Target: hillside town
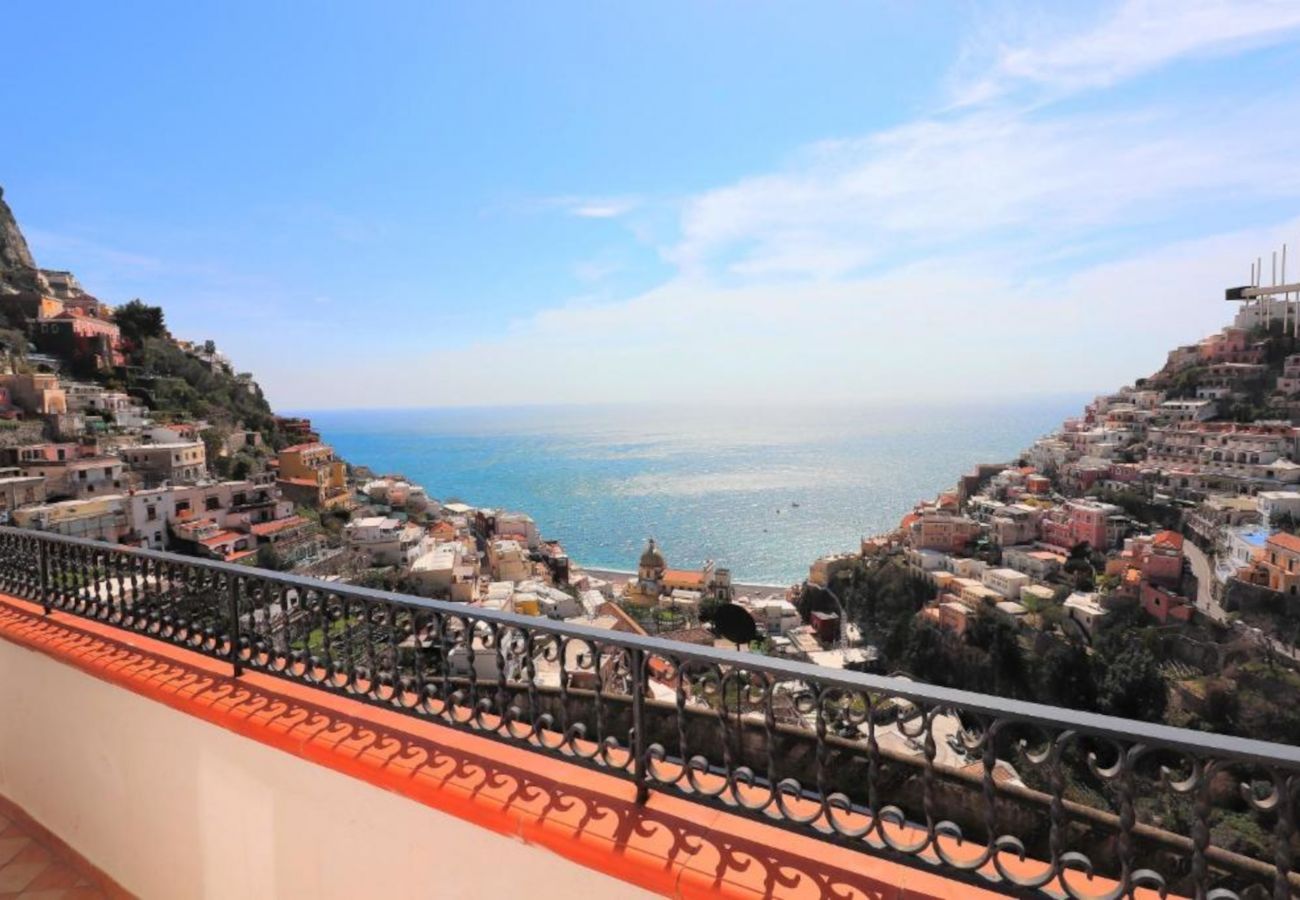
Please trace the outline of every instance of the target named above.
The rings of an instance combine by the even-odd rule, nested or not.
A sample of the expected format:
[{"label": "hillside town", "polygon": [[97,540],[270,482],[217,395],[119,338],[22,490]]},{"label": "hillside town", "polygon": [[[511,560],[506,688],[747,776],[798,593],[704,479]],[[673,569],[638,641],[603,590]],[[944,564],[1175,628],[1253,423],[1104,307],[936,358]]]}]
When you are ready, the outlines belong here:
[{"label": "hillside town", "polygon": [[[1300,309],[1294,284],[1229,289],[1227,299],[1241,304],[1231,325],[1197,343],[1173,349],[1160,371],[1101,397],[1010,462],[977,466],[952,487],[908,512],[893,532],[863,540],[858,552],[825,557],[815,563],[805,584],[792,590],[794,600],[825,588],[858,619],[872,621],[868,659],[884,657],[890,669],[928,680],[1182,725],[1293,740],[1299,724],[1281,699],[1300,691],[1300,533]],[[907,596],[888,617],[872,611],[882,600],[880,584],[864,580],[892,568],[896,574],[888,589]]]},{"label": "hillside town", "polygon": [[[1259,316],[1254,304],[1240,311],[1235,324],[1193,345],[1176,348],[1158,373],[1088,404],[1082,416],[1064,422],[1059,432],[1038,440],[1012,465],[981,465],[952,488],[906,514],[895,534],[863,542],[864,555],[897,546],[935,586],[936,596],[921,614],[960,636],[979,615],[1000,616],[1022,628],[1063,627],[1086,640],[1113,611],[1136,605],[1161,625],[1207,621],[1243,629],[1253,613],[1294,616],[1300,541],[1294,533],[1300,506],[1300,429],[1293,420],[1300,411],[1300,353],[1278,351],[1294,349],[1293,304],[1278,304],[1272,329],[1252,321]],[[1295,634],[1272,635],[1291,644]]]},{"label": "hillside town", "polygon": [[[136,301],[113,310],[84,289],[72,272],[36,268],[15,225],[10,226],[0,309],[0,520],[19,527],[308,575],[506,612],[729,648],[738,641],[713,621],[719,606],[740,607],[754,623],[741,648],[819,665],[930,676],[918,660],[917,635],[935,634],[944,672],[981,649],[993,627],[1030,657],[1070,647],[1087,657],[1110,621],[1135,614],[1160,629],[1160,686],[1192,708],[1225,677],[1224,659],[1265,657],[1294,665],[1300,615],[1300,309],[1281,289],[1235,288],[1228,297],[1241,305],[1232,326],[1173,352],[1158,373],[1096,400],[1010,462],[978,466],[951,489],[915,506],[892,533],[866,538],[854,550],[817,559],[803,583],[782,587],[738,584],[728,569],[711,561],[696,569],[674,568],[652,537],[631,573],[585,569],[525,513],[439,500],[398,473],[378,473],[342,460],[305,418],[274,416],[251,375],[239,373],[214,343],[177,340],[165,327],[162,310]],[[493,673],[494,652],[472,663]],[[898,601],[888,616],[871,610]]]}]

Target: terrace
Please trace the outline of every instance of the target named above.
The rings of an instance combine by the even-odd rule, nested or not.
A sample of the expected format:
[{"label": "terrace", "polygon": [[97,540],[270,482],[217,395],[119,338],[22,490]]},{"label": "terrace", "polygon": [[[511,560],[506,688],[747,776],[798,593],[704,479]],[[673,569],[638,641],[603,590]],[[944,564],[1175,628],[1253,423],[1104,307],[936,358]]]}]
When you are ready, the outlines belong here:
[{"label": "terrace", "polygon": [[0,802],[43,828],[99,873],[106,892],[149,896],[445,894],[559,894],[892,897],[1006,894],[1115,898],[1124,895],[1293,896],[1300,750],[944,689],[910,682],[340,585],[215,562],[6,528],[0,545]]}]

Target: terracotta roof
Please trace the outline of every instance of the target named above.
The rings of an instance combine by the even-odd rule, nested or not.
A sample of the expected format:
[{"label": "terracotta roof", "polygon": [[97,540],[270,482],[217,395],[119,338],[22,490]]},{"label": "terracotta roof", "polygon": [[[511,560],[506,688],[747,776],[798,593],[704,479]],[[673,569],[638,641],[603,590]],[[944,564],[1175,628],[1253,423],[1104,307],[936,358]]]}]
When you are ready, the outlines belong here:
[{"label": "terracotta roof", "polygon": [[198,542],[209,548],[246,536],[239,532],[227,530],[208,538],[199,540]]},{"label": "terracotta roof", "polygon": [[1266,542],[1268,545],[1277,547],[1284,550],[1295,553],[1300,553],[1300,537],[1284,532],[1280,532],[1269,537]]},{"label": "terracotta roof", "polygon": [[308,521],[300,516],[295,515],[286,518],[267,522],[250,525],[250,532],[258,537],[270,535],[289,528],[304,524]]},{"label": "terracotta roof", "polygon": [[1166,530],[1160,532],[1155,535],[1152,542],[1154,547],[1165,547],[1176,550],[1181,550],[1183,546],[1184,538],[1180,533],[1170,530]]},{"label": "terracotta roof", "polygon": [[663,581],[675,581],[680,583],[699,584],[703,585],[704,581],[703,573],[696,571],[672,569],[665,569],[663,576]]}]

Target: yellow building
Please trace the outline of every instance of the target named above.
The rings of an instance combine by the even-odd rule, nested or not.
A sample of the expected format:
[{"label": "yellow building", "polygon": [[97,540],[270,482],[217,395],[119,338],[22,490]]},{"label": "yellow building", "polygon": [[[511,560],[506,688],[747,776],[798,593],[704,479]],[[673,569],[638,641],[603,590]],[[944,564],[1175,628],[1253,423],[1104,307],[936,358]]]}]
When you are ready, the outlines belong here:
[{"label": "yellow building", "polygon": [[295,502],[321,509],[350,505],[350,496],[347,487],[345,463],[335,459],[332,448],[320,442],[310,442],[290,446],[278,452],[278,482],[283,493]]},{"label": "yellow building", "polygon": [[61,388],[58,376],[51,373],[19,373],[0,375],[0,388],[8,391],[12,403],[28,413],[39,415],[61,415],[67,413],[66,392]]}]

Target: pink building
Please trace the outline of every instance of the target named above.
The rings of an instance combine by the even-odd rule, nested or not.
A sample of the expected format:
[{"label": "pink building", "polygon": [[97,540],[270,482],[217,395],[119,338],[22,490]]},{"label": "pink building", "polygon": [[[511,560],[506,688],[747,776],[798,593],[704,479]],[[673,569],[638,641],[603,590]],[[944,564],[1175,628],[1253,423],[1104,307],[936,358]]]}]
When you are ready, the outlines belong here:
[{"label": "pink building", "polygon": [[1143,583],[1140,590],[1140,601],[1144,610],[1163,624],[1172,619],[1183,622],[1189,621],[1193,610],[1185,598],[1152,584]]},{"label": "pink building", "polygon": [[1058,547],[1068,549],[1080,543],[1088,543],[1093,549],[1105,551],[1110,548],[1122,533],[1123,511],[1117,506],[1090,500],[1069,500],[1064,506],[1053,508],[1042,521],[1042,540],[1046,543]]},{"label": "pink building", "polygon": [[81,309],[71,309],[48,318],[40,318],[36,333],[36,343],[44,352],[53,352],[80,357],[93,357],[105,366],[119,366],[125,363],[119,327],[113,322],[88,315]]},{"label": "pink building", "polygon": [[942,594],[936,604],[925,608],[920,611],[920,616],[928,620],[940,628],[960,636],[966,633],[969,626],[970,614],[966,607],[952,594]]},{"label": "pink building", "polygon": [[1112,543],[1115,534],[1111,524],[1112,517],[1122,516],[1122,510],[1115,505],[1086,500],[1070,500],[1067,505],[1068,523],[1073,544],[1087,542],[1093,549],[1108,550]]},{"label": "pink building", "polygon": [[1183,536],[1177,532],[1166,530],[1155,535],[1147,545],[1145,556],[1141,564],[1141,571],[1146,581],[1169,586],[1175,586],[1181,583],[1183,567]]},{"label": "pink building", "polygon": [[1250,342],[1248,332],[1244,329],[1230,327],[1199,342],[1198,349],[1200,360],[1206,363],[1262,363],[1264,351],[1262,346]]},{"label": "pink building", "polygon": [[1127,483],[1138,481],[1141,471],[1141,466],[1136,463],[1112,463],[1109,468],[1107,477],[1111,480]]}]

